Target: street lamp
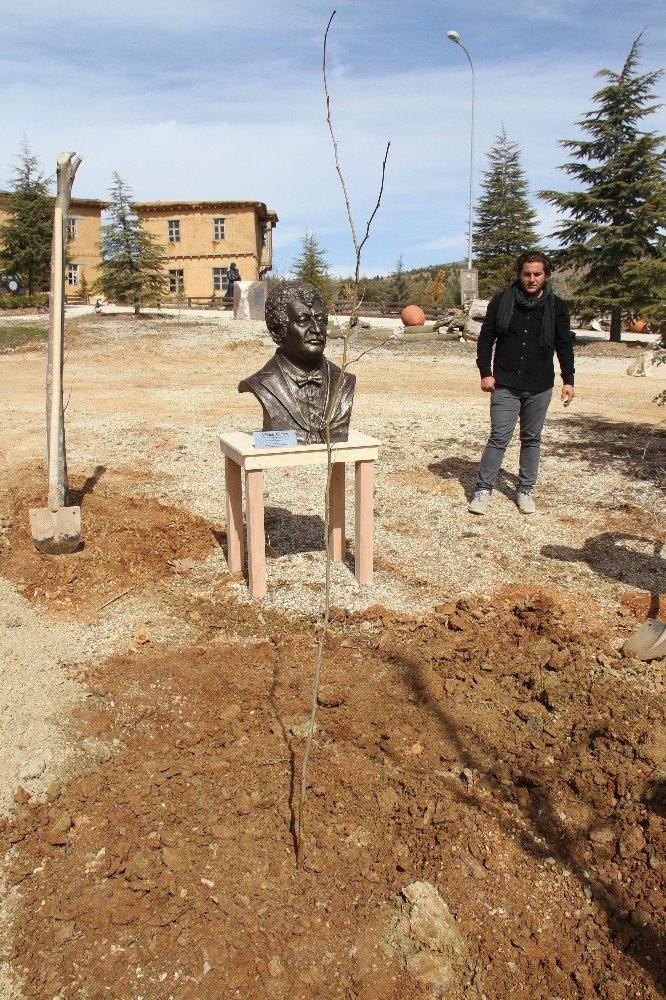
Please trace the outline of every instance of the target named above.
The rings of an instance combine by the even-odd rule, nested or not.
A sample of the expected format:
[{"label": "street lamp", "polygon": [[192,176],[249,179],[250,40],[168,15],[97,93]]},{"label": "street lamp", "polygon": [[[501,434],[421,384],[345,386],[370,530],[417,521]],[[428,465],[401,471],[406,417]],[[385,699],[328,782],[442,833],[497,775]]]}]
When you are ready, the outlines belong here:
[{"label": "street lamp", "polygon": [[461,41],[458,33],[453,30],[449,30],[446,35],[448,39],[462,48],[468,58],[472,74],[472,94],[471,117],[470,162],[469,199],[468,232],[468,269],[470,283],[472,279],[472,238],[473,204],[474,162],[474,127],[475,105],[475,77],[474,66],[470,54]]}]

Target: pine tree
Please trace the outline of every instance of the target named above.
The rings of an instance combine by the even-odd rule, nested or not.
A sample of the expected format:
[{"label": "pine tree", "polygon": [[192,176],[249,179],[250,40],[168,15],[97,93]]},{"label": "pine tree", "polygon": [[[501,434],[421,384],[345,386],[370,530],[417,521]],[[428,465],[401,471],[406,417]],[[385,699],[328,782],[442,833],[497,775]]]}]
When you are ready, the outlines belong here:
[{"label": "pine tree", "polygon": [[390,285],[390,292],[392,300],[398,304],[399,308],[409,303],[410,293],[410,284],[404,272],[404,267],[403,256],[401,255],[396,263],[394,273],[389,277]]},{"label": "pine tree", "polygon": [[[637,70],[642,33],[634,41],[620,74],[605,69],[596,73],[607,83],[592,97],[597,109],[585,113],[579,124],[589,138],[559,142],[574,158],[560,168],[580,183],[580,189],[573,192],[542,191],[539,195],[567,216],[553,233],[563,246],[558,258],[578,269],[579,283],[571,302],[573,310],[584,320],[610,312],[611,320],[610,340],[620,342],[622,319],[651,309],[664,294],[664,268],[654,268],[653,261],[663,262],[666,244],[662,227],[666,208],[666,193],[662,155],[663,137],[640,129],[641,121],[656,110],[654,87],[662,71],[639,74]],[[646,264],[657,278],[657,286],[645,281],[642,270]]]},{"label": "pine tree", "polygon": [[535,229],[537,217],[529,202],[529,188],[521,163],[519,145],[508,138],[503,125],[488,154],[488,169],[483,172],[482,193],[476,207],[473,234],[474,253],[479,271],[481,296],[489,296],[506,287],[515,276],[513,269],[516,257],[521,253],[536,247],[538,239]]},{"label": "pine tree", "polygon": [[317,287],[328,304],[331,300],[332,283],[329,274],[329,266],[325,258],[326,251],[320,247],[318,239],[314,233],[306,229],[305,233],[302,239],[300,256],[294,259],[291,269],[292,273],[296,279],[309,282]]},{"label": "pine tree", "polygon": [[51,248],[53,230],[53,200],[50,196],[51,182],[44,174],[37,159],[32,153],[28,140],[24,137],[18,159],[18,166],[14,169],[11,193],[7,206],[8,220],[0,226],[0,269],[12,274],[20,275],[30,294],[50,288],[50,274]]},{"label": "pine tree", "polygon": [[95,291],[102,294],[109,300],[121,304],[130,304],[134,306],[135,314],[139,314],[141,306],[158,298],[165,291],[167,277],[165,271],[166,259],[161,246],[154,236],[143,229],[131,201],[131,190],[125,183],[118,173],[114,173],[110,191],[109,222],[102,227],[100,275],[95,284]]}]

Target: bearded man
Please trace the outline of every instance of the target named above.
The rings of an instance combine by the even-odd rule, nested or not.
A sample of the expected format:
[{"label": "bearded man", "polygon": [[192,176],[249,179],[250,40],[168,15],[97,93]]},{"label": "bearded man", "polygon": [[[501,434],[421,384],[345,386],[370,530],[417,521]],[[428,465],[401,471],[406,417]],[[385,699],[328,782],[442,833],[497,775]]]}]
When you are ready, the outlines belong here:
[{"label": "bearded man", "polygon": [[508,288],[491,299],[477,343],[477,364],[481,378],[481,391],[492,394],[490,407],[491,433],[482,455],[474,496],[467,510],[480,516],[486,514],[504,454],[518,422],[520,426],[520,454],[516,504],[522,514],[533,514],[537,508],[531,492],[537,482],[542,432],[555,381],[554,356],[557,355],[563,384],[560,399],[567,408],[574,397],[574,353],[567,303],[554,294],[549,280],[553,266],[545,254],[535,251],[522,254],[515,263],[516,278]]}]

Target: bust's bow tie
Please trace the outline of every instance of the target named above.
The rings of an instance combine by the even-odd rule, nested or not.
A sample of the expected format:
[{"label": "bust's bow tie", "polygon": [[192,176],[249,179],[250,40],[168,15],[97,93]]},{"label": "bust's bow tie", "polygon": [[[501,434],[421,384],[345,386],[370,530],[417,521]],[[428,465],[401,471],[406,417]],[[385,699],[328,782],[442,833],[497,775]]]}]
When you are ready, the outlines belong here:
[{"label": "bust's bow tie", "polygon": [[322,385],[323,383],[322,375],[320,371],[315,371],[303,376],[297,376],[294,380],[298,387],[302,388],[309,384],[318,385]]}]

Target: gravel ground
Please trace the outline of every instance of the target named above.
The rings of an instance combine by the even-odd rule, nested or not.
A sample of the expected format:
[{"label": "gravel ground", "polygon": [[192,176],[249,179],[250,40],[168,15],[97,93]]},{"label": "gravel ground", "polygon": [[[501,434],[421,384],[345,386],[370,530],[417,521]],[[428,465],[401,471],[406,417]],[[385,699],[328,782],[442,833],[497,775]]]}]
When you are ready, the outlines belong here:
[{"label": "gravel ground", "polygon": [[[373,605],[418,614],[443,601],[539,586],[555,593],[583,619],[595,612],[611,631],[623,615],[657,613],[664,588],[663,490],[666,483],[664,411],[651,402],[666,378],[666,365],[655,369],[653,379],[629,379],[625,375],[630,349],[622,356],[577,356],[577,399],[567,412],[554,401],[546,427],[536,516],[521,517],[513,501],[518,448],[510,448],[488,518],[476,518],[466,513],[478,462],[488,431],[488,399],[479,392],[473,347],[462,344],[375,344],[365,339],[349,345],[358,383],[353,425],[383,442],[376,471],[375,528],[375,576],[372,585],[358,586],[353,575],[353,544],[346,563],[334,565],[332,602],[354,613]],[[201,532],[224,531],[223,472],[216,436],[224,431],[257,429],[260,418],[257,402],[236,392],[239,379],[262,366],[273,347],[263,323],[235,322],[225,315],[93,316],[69,311],[65,381],[70,476],[131,507],[144,500],[202,520]],[[28,596],[20,568],[9,570],[13,532],[29,530],[14,523],[13,500],[24,480],[35,479],[44,449],[43,406],[44,350],[18,351],[0,358],[6,460],[0,473],[0,513],[3,517],[0,562],[0,707],[0,809],[7,810],[20,783],[38,798],[74,753],[56,720],[91,695],[76,679],[79,664],[134,647],[142,628],[156,641],[184,642],[190,629],[169,608],[215,594],[222,585],[246,612],[251,604],[244,582],[229,579],[222,549],[195,554],[193,571],[172,577],[168,584],[136,586],[99,612],[77,613],[43,589]],[[261,610],[305,616],[321,608],[325,558],[322,546],[323,469],[267,474],[265,488],[269,591]],[[353,539],[352,483],[348,483],[347,538]],[[86,545],[95,550],[83,497],[83,522]],[[327,354],[339,361],[341,342],[331,339]],[[94,738],[83,749],[93,755],[98,750]]]}]

